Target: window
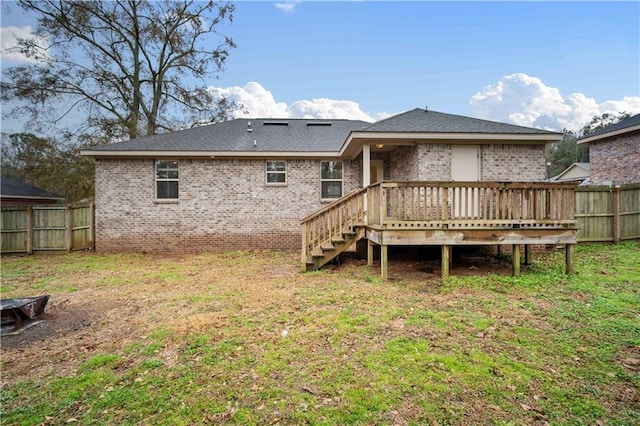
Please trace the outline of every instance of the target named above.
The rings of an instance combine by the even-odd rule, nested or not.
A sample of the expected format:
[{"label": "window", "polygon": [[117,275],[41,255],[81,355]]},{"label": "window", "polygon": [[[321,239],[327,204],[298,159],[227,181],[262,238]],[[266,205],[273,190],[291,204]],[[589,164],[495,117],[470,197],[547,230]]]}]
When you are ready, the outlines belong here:
[{"label": "window", "polygon": [[321,199],[336,199],[342,196],[343,163],[340,161],[321,162]]},{"label": "window", "polygon": [[156,163],[156,199],[178,199],[178,161],[174,160],[158,160]]},{"label": "window", "polygon": [[267,184],[286,184],[286,161],[266,161],[266,180]]}]

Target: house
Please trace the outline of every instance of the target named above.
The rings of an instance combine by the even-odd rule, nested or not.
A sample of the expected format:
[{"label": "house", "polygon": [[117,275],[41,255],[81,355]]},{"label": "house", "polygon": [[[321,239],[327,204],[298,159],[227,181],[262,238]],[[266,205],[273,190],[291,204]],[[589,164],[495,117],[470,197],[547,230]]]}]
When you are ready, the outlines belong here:
[{"label": "house", "polygon": [[552,182],[572,182],[581,183],[589,179],[590,175],[590,164],[582,162],[577,162],[572,164],[559,174],[549,179]]},{"label": "house", "polygon": [[12,206],[62,204],[66,200],[63,196],[34,187],[12,177],[3,175],[0,179],[0,199],[3,207]]},{"label": "house", "polygon": [[[386,234],[387,214],[394,213],[399,229],[404,218],[396,208],[400,199],[382,201],[382,197],[408,197],[407,182],[422,183],[413,191],[440,213],[452,212],[447,220],[473,216],[477,222],[497,226],[507,219],[507,202],[510,217],[516,215],[525,229],[536,210],[544,209],[545,201],[536,198],[549,188],[568,190],[559,184],[545,184],[544,144],[562,139],[559,133],[419,109],[414,109],[374,123],[352,120],[289,119],[240,119],[136,139],[86,150],[82,154],[95,158],[96,169],[96,246],[99,251],[172,251],[189,252],[236,249],[288,249],[303,246],[302,260],[312,268],[320,266],[360,238],[366,238],[386,253],[386,238],[395,238],[391,244],[412,242],[398,235]],[[575,243],[575,234],[565,228],[534,235],[537,243]],[[492,231],[491,244],[527,243],[525,230],[513,231],[510,223],[507,237]],[[451,234],[441,228],[458,225],[439,218],[437,234],[445,237],[426,241],[433,244],[454,243],[461,233]],[[414,231],[420,227],[432,228],[435,222],[422,218],[422,222],[412,222]],[[486,239],[476,236],[459,243],[472,244],[488,243]],[[360,226],[367,221],[380,221],[376,230]],[[515,207],[517,197],[525,197],[526,208]],[[447,183],[446,195],[435,182]],[[479,215],[492,215],[492,222],[487,222]],[[547,194],[547,209],[559,214],[559,210],[551,208]],[[501,183],[514,181],[527,184],[512,185]],[[410,200],[402,198],[403,206],[408,208]],[[414,243],[425,244],[424,235]]]},{"label": "house", "polygon": [[590,169],[590,184],[597,185],[614,185],[640,183],[640,113],[602,129],[576,142],[580,144],[586,143],[589,147]]}]

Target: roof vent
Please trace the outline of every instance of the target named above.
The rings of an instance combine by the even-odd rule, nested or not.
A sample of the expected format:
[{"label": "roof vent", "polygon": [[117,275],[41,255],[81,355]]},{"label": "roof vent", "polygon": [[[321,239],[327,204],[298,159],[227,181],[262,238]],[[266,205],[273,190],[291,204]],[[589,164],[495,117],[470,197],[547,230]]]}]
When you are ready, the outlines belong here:
[{"label": "roof vent", "polygon": [[251,126],[251,121],[248,121],[248,123],[247,132],[249,133],[253,132],[253,130]]},{"label": "roof vent", "polygon": [[307,126],[311,127],[312,126],[332,126],[332,123],[328,122],[307,122]]},{"label": "roof vent", "polygon": [[262,124],[265,126],[288,126],[289,123],[288,122],[280,121],[266,121]]}]

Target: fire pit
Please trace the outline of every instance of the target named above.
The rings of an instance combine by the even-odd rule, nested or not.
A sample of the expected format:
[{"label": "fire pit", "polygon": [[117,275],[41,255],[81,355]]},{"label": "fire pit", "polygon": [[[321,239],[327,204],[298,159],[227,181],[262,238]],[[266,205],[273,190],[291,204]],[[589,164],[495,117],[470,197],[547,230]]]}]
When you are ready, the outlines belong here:
[{"label": "fire pit", "polygon": [[2,326],[14,323],[14,330],[20,329],[24,324],[25,320],[30,320],[34,319],[43,313],[50,296],[46,295],[32,297],[8,299],[0,299],[1,319]]}]

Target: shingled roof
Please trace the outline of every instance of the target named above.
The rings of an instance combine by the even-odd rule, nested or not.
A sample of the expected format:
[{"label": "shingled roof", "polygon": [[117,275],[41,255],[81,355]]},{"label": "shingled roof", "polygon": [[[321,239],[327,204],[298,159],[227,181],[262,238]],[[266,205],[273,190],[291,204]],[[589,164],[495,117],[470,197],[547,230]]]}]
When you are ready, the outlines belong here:
[{"label": "shingled roof", "polygon": [[357,120],[280,119],[235,119],[230,121],[145,137],[95,148],[91,151],[196,151],[213,152],[217,151],[236,152],[334,152],[338,151],[351,131],[365,129],[370,123]]},{"label": "shingled roof", "polygon": [[3,198],[27,198],[31,199],[64,200],[63,196],[29,185],[10,176],[2,176],[0,186],[0,196]]},{"label": "shingled roof", "polygon": [[220,153],[227,155],[253,155],[285,153],[320,153],[332,155],[342,151],[351,134],[382,133],[464,134],[475,135],[506,135],[536,137],[541,140],[548,136],[552,138],[560,134],[543,130],[421,109],[417,108],[374,123],[356,120],[292,119],[248,119],[244,118],[177,131],[129,140],[83,151],[84,155],[116,156],[121,155],[152,155],[157,152],[166,155],[174,152],[183,155],[204,155]]},{"label": "shingled roof", "polygon": [[628,118],[599,130],[577,141],[579,143],[585,143],[628,132],[640,129],[640,114],[628,117]]},{"label": "shingled roof", "polygon": [[532,128],[474,118],[417,108],[379,121],[366,128],[366,132],[408,132],[447,133],[474,133],[542,135],[555,133],[553,132]]}]

